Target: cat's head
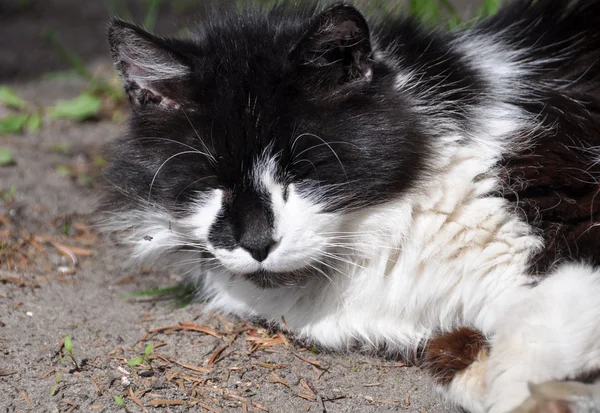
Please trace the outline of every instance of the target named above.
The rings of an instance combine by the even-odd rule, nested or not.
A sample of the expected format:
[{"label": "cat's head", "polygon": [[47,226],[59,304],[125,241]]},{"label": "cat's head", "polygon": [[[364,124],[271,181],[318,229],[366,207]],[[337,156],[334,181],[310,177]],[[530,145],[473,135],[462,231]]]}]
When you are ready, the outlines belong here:
[{"label": "cat's head", "polygon": [[394,71],[377,56],[367,21],[354,7],[339,4],[321,12],[278,9],[266,14],[251,11],[218,15],[202,24],[189,40],[159,38],[123,21],[114,21],[109,28],[110,47],[133,109],[128,134],[113,145],[111,165],[104,173],[113,191],[107,202],[113,209],[113,228],[127,230],[138,254],[150,255],[181,248],[208,252],[212,265],[266,287],[299,282],[307,276],[318,276],[336,264],[335,250],[351,248],[351,234],[344,233],[344,224],[354,212],[398,198],[413,182],[421,169],[426,144],[414,116],[394,87]]}]

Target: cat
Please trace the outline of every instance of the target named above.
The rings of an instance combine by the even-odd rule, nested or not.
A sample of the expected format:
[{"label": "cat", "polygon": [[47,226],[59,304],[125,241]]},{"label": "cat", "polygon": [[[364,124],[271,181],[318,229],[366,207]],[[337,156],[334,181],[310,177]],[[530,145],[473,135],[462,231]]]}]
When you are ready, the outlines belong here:
[{"label": "cat", "polygon": [[[247,9],[218,12],[193,28],[187,39],[158,37],[122,20],[111,22],[108,43],[133,108],[127,133],[111,145],[103,203],[105,229],[118,233],[138,261],[170,256],[191,274],[210,310],[250,318],[261,318],[276,326],[286,322],[297,337],[337,351],[360,346],[414,359],[426,369],[448,402],[473,412],[540,411],[549,407],[530,398],[529,384],[573,380],[592,382],[600,377],[600,204],[598,198],[600,168],[600,0],[517,0],[502,7],[496,14],[465,29],[448,32],[429,30],[410,18],[384,17],[369,22],[352,4],[278,6],[269,11]],[[566,395],[579,384],[564,382]]]}]

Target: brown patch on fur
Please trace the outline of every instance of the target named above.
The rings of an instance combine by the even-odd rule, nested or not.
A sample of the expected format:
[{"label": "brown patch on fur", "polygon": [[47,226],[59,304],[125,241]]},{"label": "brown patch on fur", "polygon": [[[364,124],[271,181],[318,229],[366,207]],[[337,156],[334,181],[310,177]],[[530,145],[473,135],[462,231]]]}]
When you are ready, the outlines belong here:
[{"label": "brown patch on fur", "polygon": [[427,370],[438,384],[447,385],[452,381],[456,374],[468,368],[472,363],[478,359],[478,355],[483,351],[487,351],[487,341],[484,335],[480,332],[467,327],[460,327],[448,333],[443,334],[429,341],[424,353],[423,367]]}]

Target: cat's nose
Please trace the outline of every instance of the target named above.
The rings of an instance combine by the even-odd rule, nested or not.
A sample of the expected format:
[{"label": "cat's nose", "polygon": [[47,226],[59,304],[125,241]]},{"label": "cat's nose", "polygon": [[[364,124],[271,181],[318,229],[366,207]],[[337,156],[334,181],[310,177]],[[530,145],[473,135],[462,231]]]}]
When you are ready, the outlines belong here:
[{"label": "cat's nose", "polygon": [[240,246],[244,249],[248,251],[250,254],[256,261],[261,262],[265,260],[269,254],[272,246],[275,244],[275,241],[269,237],[270,238],[256,239],[251,240],[244,242],[240,242]]}]

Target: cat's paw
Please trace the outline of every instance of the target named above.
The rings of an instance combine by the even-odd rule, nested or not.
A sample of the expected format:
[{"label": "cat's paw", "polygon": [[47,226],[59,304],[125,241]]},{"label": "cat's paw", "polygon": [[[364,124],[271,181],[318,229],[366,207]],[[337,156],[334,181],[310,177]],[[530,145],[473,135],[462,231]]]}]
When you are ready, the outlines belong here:
[{"label": "cat's paw", "polygon": [[572,381],[550,381],[540,384],[530,384],[529,389],[531,394],[529,398],[518,407],[514,409],[511,413],[593,413],[600,412],[600,383],[588,384]]}]

